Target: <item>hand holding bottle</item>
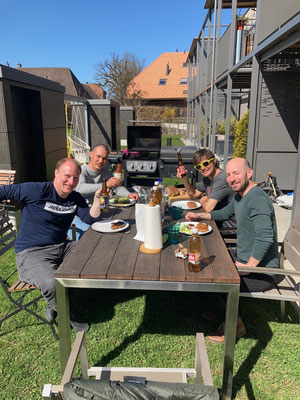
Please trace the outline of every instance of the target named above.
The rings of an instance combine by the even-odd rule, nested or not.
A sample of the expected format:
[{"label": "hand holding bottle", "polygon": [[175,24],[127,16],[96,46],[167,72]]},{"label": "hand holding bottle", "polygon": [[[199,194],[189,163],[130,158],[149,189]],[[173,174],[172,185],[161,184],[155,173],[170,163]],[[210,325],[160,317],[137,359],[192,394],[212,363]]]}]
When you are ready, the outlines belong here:
[{"label": "hand holding bottle", "polygon": [[118,179],[114,177],[112,177],[108,180],[107,181],[107,186],[108,188],[117,187],[121,186],[121,181]]}]

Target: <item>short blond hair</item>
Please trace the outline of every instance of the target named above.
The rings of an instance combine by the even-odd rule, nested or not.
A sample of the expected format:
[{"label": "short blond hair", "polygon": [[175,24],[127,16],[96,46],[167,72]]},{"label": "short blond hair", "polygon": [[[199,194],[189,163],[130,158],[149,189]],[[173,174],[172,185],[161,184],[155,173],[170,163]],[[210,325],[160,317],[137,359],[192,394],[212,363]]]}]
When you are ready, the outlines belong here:
[{"label": "short blond hair", "polygon": [[66,158],[68,157],[64,158],[58,161],[55,168],[57,170],[59,170],[62,166],[64,164],[67,162],[71,162],[72,163],[78,168],[80,174],[81,172],[81,167],[80,163],[76,160],[72,158]]}]

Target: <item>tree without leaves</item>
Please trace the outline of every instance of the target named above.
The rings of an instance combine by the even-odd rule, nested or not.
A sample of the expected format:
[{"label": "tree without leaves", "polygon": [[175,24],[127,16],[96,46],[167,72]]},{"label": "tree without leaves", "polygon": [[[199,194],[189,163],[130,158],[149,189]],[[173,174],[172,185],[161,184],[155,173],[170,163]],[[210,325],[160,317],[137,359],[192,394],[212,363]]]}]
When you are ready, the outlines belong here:
[{"label": "tree without leaves", "polygon": [[[144,69],[144,60],[136,58],[138,57],[131,53],[125,53],[122,57],[112,52],[110,59],[107,59],[100,63],[94,66],[96,70],[95,78],[99,84],[107,89],[109,99],[117,101],[121,105],[126,105],[132,101],[127,99],[127,90],[133,79],[136,76]],[[139,97],[139,93],[135,91],[134,98]]]}]

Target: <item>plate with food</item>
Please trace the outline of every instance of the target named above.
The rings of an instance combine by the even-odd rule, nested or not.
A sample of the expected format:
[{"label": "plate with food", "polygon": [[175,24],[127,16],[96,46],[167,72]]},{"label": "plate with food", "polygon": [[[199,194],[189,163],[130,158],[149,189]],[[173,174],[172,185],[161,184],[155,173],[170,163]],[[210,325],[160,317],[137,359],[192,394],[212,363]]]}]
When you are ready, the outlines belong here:
[{"label": "plate with food", "polygon": [[117,196],[109,200],[109,204],[112,206],[119,207],[128,207],[134,204],[135,204],[136,201],[127,197],[126,197]]},{"label": "plate with food", "polygon": [[127,221],[121,220],[104,220],[106,221],[102,221],[96,222],[91,225],[92,229],[93,229],[99,232],[104,233],[118,232],[124,230],[128,228],[129,224]]},{"label": "plate with food", "polygon": [[200,222],[181,222],[180,225],[179,232],[187,235],[191,235],[192,234],[192,230],[194,227],[198,230],[198,234],[201,235],[208,233],[212,231],[212,227],[210,225]]},{"label": "plate with food", "polygon": [[201,207],[201,206],[200,202],[189,200],[180,200],[182,201],[178,201],[172,202],[171,206],[182,207],[183,210],[193,210]]}]

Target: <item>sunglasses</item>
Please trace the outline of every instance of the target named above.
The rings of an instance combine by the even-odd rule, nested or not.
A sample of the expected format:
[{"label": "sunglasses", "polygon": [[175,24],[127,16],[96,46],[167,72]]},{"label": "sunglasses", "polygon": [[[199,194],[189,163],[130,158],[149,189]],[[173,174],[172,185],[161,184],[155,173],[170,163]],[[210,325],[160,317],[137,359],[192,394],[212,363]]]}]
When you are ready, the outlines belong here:
[{"label": "sunglasses", "polygon": [[210,165],[209,164],[215,159],[213,158],[212,158],[208,160],[194,166],[194,167],[196,170],[200,170],[202,167],[206,167]]}]

